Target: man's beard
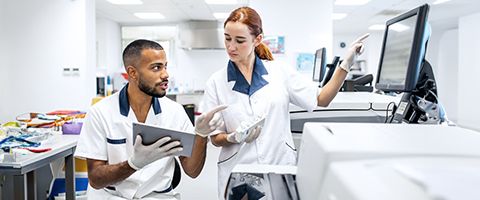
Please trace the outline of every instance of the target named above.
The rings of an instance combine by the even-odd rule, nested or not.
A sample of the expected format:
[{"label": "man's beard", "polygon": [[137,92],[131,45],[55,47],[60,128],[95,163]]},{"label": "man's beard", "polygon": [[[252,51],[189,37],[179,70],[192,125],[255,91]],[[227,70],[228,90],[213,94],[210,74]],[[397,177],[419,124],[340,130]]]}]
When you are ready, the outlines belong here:
[{"label": "man's beard", "polygon": [[165,96],[166,95],[166,91],[161,92],[157,92],[154,88],[160,84],[156,84],[152,87],[149,87],[146,83],[141,80],[143,79],[140,79],[139,82],[139,89],[146,94],[152,96],[152,97],[161,98]]}]

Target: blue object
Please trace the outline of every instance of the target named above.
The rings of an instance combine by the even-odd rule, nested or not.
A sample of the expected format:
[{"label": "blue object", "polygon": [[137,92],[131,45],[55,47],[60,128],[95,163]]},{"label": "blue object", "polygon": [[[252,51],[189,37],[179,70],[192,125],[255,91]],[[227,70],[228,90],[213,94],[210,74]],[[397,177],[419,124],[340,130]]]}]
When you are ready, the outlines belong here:
[{"label": "blue object", "polygon": [[[54,181],[49,197],[49,199],[54,199],[55,196],[58,196],[59,193],[65,193],[65,179],[63,178],[58,178]],[[80,191],[86,191],[88,186],[88,178],[80,178],[76,177],[75,180],[75,188],[77,192]]]},{"label": "blue object", "polygon": [[9,152],[11,148],[17,148],[32,147],[36,147],[40,146],[40,143],[36,142],[32,142],[20,137],[10,136],[0,141],[0,148],[5,152]]}]

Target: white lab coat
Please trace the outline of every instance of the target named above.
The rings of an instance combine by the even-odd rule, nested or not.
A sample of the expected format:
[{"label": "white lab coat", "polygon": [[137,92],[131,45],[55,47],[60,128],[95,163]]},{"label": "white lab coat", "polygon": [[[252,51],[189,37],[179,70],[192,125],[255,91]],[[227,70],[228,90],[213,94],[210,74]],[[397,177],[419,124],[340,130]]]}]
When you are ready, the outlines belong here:
[{"label": "white lab coat", "polygon": [[[237,91],[231,88],[245,88],[245,85],[235,85],[239,78],[239,70],[233,70],[236,68],[230,61],[228,67],[213,74],[207,82],[204,99],[201,109],[207,111],[219,105],[225,104],[229,106],[226,110],[222,111],[222,117],[226,125],[213,133],[214,134],[225,131],[229,133],[233,132],[239,126],[241,122],[258,115],[266,115],[266,119],[261,133],[257,139],[253,142],[248,144],[236,144],[226,147],[222,147],[218,164],[218,184],[219,199],[223,199],[226,185],[230,174],[233,168],[237,164],[263,164],[286,165],[296,165],[296,151],[290,130],[289,102],[311,111],[316,108],[317,104],[318,87],[314,83],[304,79],[300,74],[293,70],[275,62],[261,61],[257,56],[256,60],[251,84],[253,87],[246,85],[248,89],[256,88],[254,93],[247,92],[247,94]],[[269,83],[259,87],[260,77]],[[264,69],[268,74],[262,73]],[[237,79],[229,81],[232,77]]]},{"label": "white lab coat", "polygon": [[[87,114],[76,149],[75,156],[92,159],[108,161],[108,164],[115,164],[126,161],[133,153],[133,139],[132,122],[137,122],[136,117],[128,102],[128,98],[126,92],[127,85],[119,92],[102,100],[93,106]],[[174,157],[167,157],[158,160],[137,171],[126,179],[110,186],[115,188],[114,192],[109,192],[105,189],[95,190],[89,186],[88,193],[89,199],[97,199],[114,198],[123,198],[128,199],[152,197],[163,199],[177,199],[178,196],[173,190],[165,193],[156,193],[155,191],[164,191],[170,187],[173,179],[174,167]],[[147,116],[145,123],[182,131],[193,132],[193,127],[182,106],[166,98],[153,98],[151,107]]]}]

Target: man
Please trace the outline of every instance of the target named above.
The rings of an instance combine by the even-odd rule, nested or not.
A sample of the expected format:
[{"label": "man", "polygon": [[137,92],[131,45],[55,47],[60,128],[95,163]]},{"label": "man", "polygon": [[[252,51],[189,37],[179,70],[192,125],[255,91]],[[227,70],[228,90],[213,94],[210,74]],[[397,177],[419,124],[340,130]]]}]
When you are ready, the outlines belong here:
[{"label": "man", "polygon": [[[132,199],[136,198],[153,199],[179,199],[179,195],[173,191],[172,181],[177,163],[172,154],[183,150],[179,141],[171,141],[170,137],[165,137],[150,145],[143,145],[141,136],[137,136],[136,140],[132,142],[132,122],[140,122],[192,133],[194,129],[182,106],[164,97],[167,89],[169,76],[166,70],[167,64],[165,51],[158,43],[147,40],[136,40],[129,44],[123,52],[123,61],[130,81],[121,91],[104,99],[93,106],[88,113],[77,145],[76,156],[87,158],[89,185],[87,195],[89,199]],[[182,167],[187,175],[193,178],[197,177],[201,171],[205,162],[207,137],[209,133],[222,124],[218,111],[227,108],[223,105],[199,117],[196,122],[195,133],[196,133],[192,156],[179,158]]]}]

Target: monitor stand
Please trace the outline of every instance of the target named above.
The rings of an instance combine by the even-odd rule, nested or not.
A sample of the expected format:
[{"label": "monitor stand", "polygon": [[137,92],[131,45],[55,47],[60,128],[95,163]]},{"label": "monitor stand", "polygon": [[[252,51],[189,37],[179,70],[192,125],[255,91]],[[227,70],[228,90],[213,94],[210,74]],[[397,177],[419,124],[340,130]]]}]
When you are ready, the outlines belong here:
[{"label": "monitor stand", "polygon": [[409,123],[418,124],[416,123],[425,124],[438,124],[444,121],[442,107],[438,103],[436,83],[431,65],[428,61],[424,60],[422,64],[422,68],[420,72],[419,77],[416,88],[414,91],[404,93],[400,102],[398,108],[396,108],[392,119],[391,120],[392,123]]}]

